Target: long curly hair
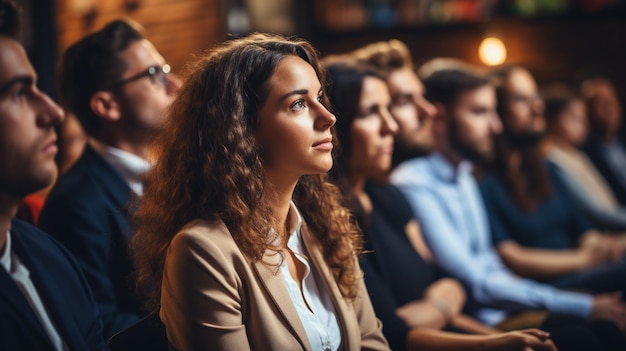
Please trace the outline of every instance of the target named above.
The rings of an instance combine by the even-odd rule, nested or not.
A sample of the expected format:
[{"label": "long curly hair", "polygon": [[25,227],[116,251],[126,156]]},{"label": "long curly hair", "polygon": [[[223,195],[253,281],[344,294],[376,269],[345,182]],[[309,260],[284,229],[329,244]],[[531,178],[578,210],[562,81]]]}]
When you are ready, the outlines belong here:
[{"label": "long curly hair", "polygon": [[[147,177],[145,192],[134,214],[134,219],[137,230],[131,244],[138,271],[138,286],[140,293],[148,295],[149,307],[158,307],[166,253],[171,241],[184,225],[196,219],[221,220],[226,225],[243,254],[251,261],[262,261],[266,250],[272,250],[274,218],[265,195],[271,190],[266,179],[259,147],[252,136],[259,123],[258,111],[268,92],[268,81],[283,57],[294,55],[310,63],[324,87],[325,81],[316,50],[306,41],[273,35],[256,33],[246,37],[225,42],[199,60],[169,111],[169,120],[156,145],[157,162]],[[347,299],[357,296],[357,283],[361,276],[355,258],[361,251],[360,231],[351,223],[350,212],[341,205],[341,195],[337,187],[330,183],[325,174],[302,176],[296,187],[293,198],[309,228],[321,244],[325,258],[331,269],[342,293]]]}]

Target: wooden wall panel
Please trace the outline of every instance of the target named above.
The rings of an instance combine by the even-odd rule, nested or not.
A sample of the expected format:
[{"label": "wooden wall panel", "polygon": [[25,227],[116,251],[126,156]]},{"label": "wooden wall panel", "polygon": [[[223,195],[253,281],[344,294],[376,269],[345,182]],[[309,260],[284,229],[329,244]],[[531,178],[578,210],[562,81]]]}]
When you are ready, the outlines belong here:
[{"label": "wooden wall panel", "polygon": [[88,33],[98,30],[111,20],[124,17],[133,19],[142,25],[144,29],[144,34],[157,48],[178,74],[184,73],[185,66],[193,60],[193,56],[201,53],[210,48],[223,39],[225,35],[221,4],[221,0],[58,0],[56,4],[56,21],[59,53]]}]

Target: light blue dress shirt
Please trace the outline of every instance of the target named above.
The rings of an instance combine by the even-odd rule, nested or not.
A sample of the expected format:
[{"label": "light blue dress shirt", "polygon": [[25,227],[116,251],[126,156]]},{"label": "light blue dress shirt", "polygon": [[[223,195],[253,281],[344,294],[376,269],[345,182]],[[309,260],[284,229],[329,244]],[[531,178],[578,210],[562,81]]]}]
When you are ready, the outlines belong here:
[{"label": "light blue dress shirt", "polygon": [[440,153],[435,152],[428,157],[412,159],[401,164],[392,173],[391,182],[400,188],[407,198],[421,227],[423,235],[437,262],[444,270],[461,281],[470,288],[470,293],[474,299],[485,307],[478,311],[477,317],[485,323],[491,325],[496,324],[505,318],[509,312],[524,309],[546,309],[552,312],[563,313],[586,317],[590,316],[593,299],[590,295],[572,292],[561,291],[550,286],[517,277],[504,266],[491,244],[488,218],[478,186],[472,174],[471,162],[463,161],[456,167],[446,160]]}]

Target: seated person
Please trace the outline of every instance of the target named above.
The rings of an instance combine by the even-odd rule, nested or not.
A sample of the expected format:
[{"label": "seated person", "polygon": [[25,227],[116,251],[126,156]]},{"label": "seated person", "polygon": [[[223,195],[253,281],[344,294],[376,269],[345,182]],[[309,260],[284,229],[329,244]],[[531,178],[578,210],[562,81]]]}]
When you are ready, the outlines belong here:
[{"label": "seated person", "polygon": [[140,319],[145,312],[141,301],[135,291],[134,267],[128,245],[134,233],[130,218],[134,206],[131,199],[142,195],[144,173],[151,167],[148,157],[148,147],[165,121],[164,113],[175,97],[179,84],[164,59],[133,23],[125,20],[116,20],[81,39],[66,50],[59,65],[59,93],[65,108],[77,117],[88,138],[79,158],[58,180],[48,195],[39,219],[39,227],[54,236],[74,255],[81,266],[93,291],[102,316],[105,337],[109,337]]},{"label": "seated person", "polygon": [[612,330],[616,340],[607,341],[605,345],[625,345],[622,333],[613,329],[617,326],[626,331],[626,306],[619,301],[619,297],[609,294],[597,295],[559,290],[551,286],[518,277],[504,265],[491,244],[489,223],[477,183],[473,175],[473,162],[484,163],[493,157],[494,149],[493,136],[499,134],[502,129],[496,110],[496,96],[495,89],[486,78],[464,70],[454,69],[445,69],[434,73],[425,79],[426,97],[433,101],[437,111],[434,119],[432,131],[435,136],[435,149],[428,157],[419,157],[403,162],[392,172],[391,182],[400,188],[410,204],[414,215],[418,221],[425,240],[436,262],[445,272],[461,281],[467,289],[468,297],[466,311],[488,325],[497,327],[508,318],[528,310],[546,310],[550,313],[548,319],[530,324],[549,331],[556,325],[583,325],[588,320],[609,319],[613,322],[605,327]]},{"label": "seated person", "polygon": [[581,94],[587,106],[589,122],[589,135],[583,146],[583,150],[596,166],[608,183],[621,205],[626,206],[626,148],[623,141],[619,137],[620,128],[622,123],[622,107],[618,95],[612,82],[603,77],[596,76],[584,80],[580,87]]},{"label": "seated person", "polygon": [[591,225],[556,175],[553,165],[548,164],[539,146],[545,130],[544,105],[538,94],[537,87],[530,73],[524,69],[516,67],[499,73],[498,95],[504,134],[498,140],[495,157],[491,166],[492,172],[481,180],[480,185],[491,226],[493,241],[505,263],[514,271],[522,276],[548,282],[560,288],[581,289],[596,293],[620,291],[626,296],[626,264],[622,259],[624,248],[623,241],[598,232]]},{"label": "seated person", "polygon": [[56,179],[57,169],[54,159],[57,152],[55,128],[64,118],[62,109],[37,88],[37,77],[23,47],[15,40],[18,20],[18,9],[8,1],[0,1],[0,163],[2,170],[0,181],[0,349],[5,350],[78,350],[82,351],[105,350],[101,321],[89,286],[79,266],[70,254],[49,235],[20,220],[13,219],[21,202],[26,195],[49,186]]},{"label": "seated person", "polygon": [[545,141],[545,149],[548,161],[556,166],[555,170],[562,184],[591,221],[596,228],[608,230],[626,232],[626,207],[620,204],[607,183],[595,166],[585,153],[579,150],[588,135],[588,123],[586,107],[583,101],[565,87],[557,86],[552,86],[544,89],[542,95],[545,102],[545,115],[547,127],[547,137]]},{"label": "seated person", "polygon": [[328,179],[326,174],[333,164],[335,116],[327,110],[325,77],[320,68],[315,48],[303,40],[257,33],[223,43],[201,59],[172,106],[169,126],[159,138],[156,167],[149,173],[145,195],[135,214],[139,226],[133,241],[141,280],[150,290],[152,303],[160,308],[160,317],[166,327],[168,340],[174,349],[187,350],[390,350],[365,288],[357,258],[361,250],[361,235],[341,201],[339,190]]},{"label": "seated person", "polygon": [[[386,183],[392,160],[394,136],[399,127],[388,110],[392,103],[386,83],[382,75],[370,66],[362,64],[340,63],[328,65],[328,75],[331,82],[329,95],[337,120],[337,135],[342,149],[332,170],[333,177],[344,193],[347,205],[352,208],[363,230],[366,254],[361,258],[364,276],[376,313],[383,321],[383,331],[393,350],[415,350],[427,348],[433,350],[463,349],[484,345],[484,350],[553,350],[554,346],[545,333],[536,329],[507,333],[502,333],[486,326],[461,312],[465,301],[465,292],[457,281],[447,278],[440,279],[435,266],[422,257],[429,257],[428,249],[421,240],[418,226],[404,197],[395,187]],[[449,326],[468,332],[494,335],[480,337],[439,331]]]}]

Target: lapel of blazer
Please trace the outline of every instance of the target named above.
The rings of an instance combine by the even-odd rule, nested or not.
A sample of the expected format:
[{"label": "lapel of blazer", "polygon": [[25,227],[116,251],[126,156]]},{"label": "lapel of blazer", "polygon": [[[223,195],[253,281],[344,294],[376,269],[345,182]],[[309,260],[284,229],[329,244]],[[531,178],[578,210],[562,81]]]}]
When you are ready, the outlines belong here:
[{"label": "lapel of blazer", "polygon": [[94,176],[102,186],[103,191],[108,194],[114,205],[123,215],[123,219],[125,223],[120,223],[124,228],[124,234],[129,241],[133,233],[129,219],[134,209],[135,201],[130,201],[133,194],[131,188],[123,177],[87,143],[84,153],[85,162],[84,166],[85,170]]},{"label": "lapel of blazer", "polygon": [[[283,318],[287,321],[287,324],[302,346],[306,351],[311,349],[306,332],[295,307],[288,292],[283,276],[279,269],[272,266],[269,266],[260,261],[254,263],[253,266],[263,286],[281,314]],[[281,256],[273,253],[270,255],[265,255],[264,258],[274,261]],[[278,273],[274,270],[278,269]]]},{"label": "lapel of blazer", "polygon": [[73,318],[74,314],[71,301],[64,301],[64,289],[78,288],[75,286],[60,286],[57,279],[57,271],[52,272],[46,267],[45,263],[36,259],[38,257],[46,257],[48,253],[40,251],[34,242],[24,243],[19,235],[15,235],[15,241],[12,235],[12,244],[16,253],[20,259],[29,269],[31,279],[56,329],[63,340],[71,350],[77,350],[88,348],[80,339],[75,337],[81,334]]},{"label": "lapel of blazer", "polygon": [[2,268],[0,268],[0,286],[2,287],[0,290],[0,298],[4,299],[8,308],[14,310],[14,315],[23,319],[30,328],[31,335],[45,341],[52,350],[53,346],[49,338],[31,307],[22,293],[7,272]]},{"label": "lapel of blazer", "polygon": [[122,176],[87,143],[83,156],[89,162],[86,162],[85,167],[87,170],[102,182],[104,190],[113,198],[115,203],[124,206],[128,202],[132,190]]},{"label": "lapel of blazer", "polygon": [[304,245],[315,268],[322,279],[323,280],[333,302],[337,319],[341,329],[343,350],[348,350],[357,349],[356,345],[351,344],[352,338],[349,337],[352,333],[351,327],[355,327],[345,318],[351,313],[351,310],[342,296],[333,274],[324,257],[321,246],[315,237],[314,238],[303,221],[301,232]]}]

